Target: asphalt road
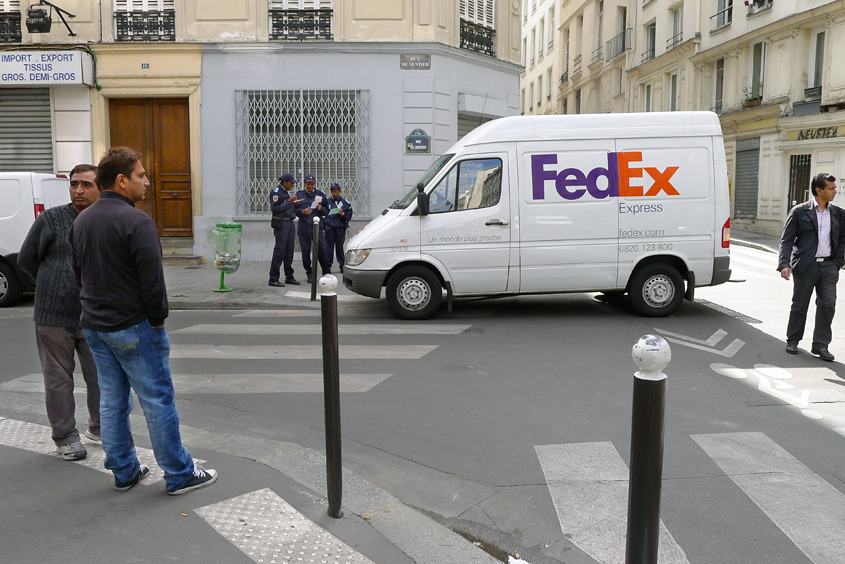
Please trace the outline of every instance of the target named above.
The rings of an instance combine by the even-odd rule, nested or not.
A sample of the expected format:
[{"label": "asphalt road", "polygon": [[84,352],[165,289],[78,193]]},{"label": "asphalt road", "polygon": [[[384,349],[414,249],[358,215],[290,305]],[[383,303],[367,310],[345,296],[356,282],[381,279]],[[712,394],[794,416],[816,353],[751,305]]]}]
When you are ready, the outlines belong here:
[{"label": "asphalt road", "polygon": [[[735,278],[747,280],[698,292],[705,303],[687,303],[670,319],[635,317],[625,302],[605,301],[592,294],[467,301],[422,323],[392,320],[383,302],[370,307],[344,306],[340,319],[344,468],[434,521],[478,541],[491,552],[502,551],[531,563],[622,562],[631,420],[632,346],[643,334],[660,334],[671,341],[665,429],[661,562],[702,564],[787,562],[797,564],[845,561],[845,448],[845,366],[823,362],[807,353],[786,355],[782,336],[791,285],[778,279],[769,253],[738,248],[734,254]],[[340,522],[326,519],[324,495],[288,465],[267,463],[267,458],[296,447],[324,452],[319,322],[316,312],[285,310],[281,312],[173,311],[166,325],[173,345],[172,367],[186,443],[194,454],[222,473],[217,485],[174,500],[163,495],[161,483],[122,495],[112,493],[110,475],[14,446],[9,430],[0,427],[0,532],[0,562],[259,562],[206,524],[197,509],[266,487],[374,563],[424,561],[354,508]],[[32,333],[31,305],[0,311],[0,418],[46,426],[39,384],[40,371]],[[831,351],[845,356],[845,332],[840,314]],[[140,446],[150,446],[139,418],[133,422]]]}]

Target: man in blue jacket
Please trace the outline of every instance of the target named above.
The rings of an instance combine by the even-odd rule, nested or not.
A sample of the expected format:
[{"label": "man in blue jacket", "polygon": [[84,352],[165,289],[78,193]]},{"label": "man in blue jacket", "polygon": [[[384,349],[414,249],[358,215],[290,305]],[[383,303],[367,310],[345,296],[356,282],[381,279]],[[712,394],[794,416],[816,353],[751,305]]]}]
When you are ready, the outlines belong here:
[{"label": "man in blue jacket", "polygon": [[323,275],[329,274],[331,269],[328,257],[323,220],[329,212],[326,206],[326,196],[324,192],[316,188],[316,179],[314,174],[306,174],[304,178],[305,189],[297,191],[296,214],[299,219],[298,233],[302,257],[303,266],[306,272],[308,284],[312,281],[312,273],[311,252],[313,229],[313,217],[320,217],[319,234],[318,259]]},{"label": "man in blue jacket", "polygon": [[816,295],[816,315],[811,353],[825,361],[832,362],[835,357],[827,350],[832,338],[831,327],[836,305],[836,288],[840,270],[845,264],[845,228],[841,225],[845,217],[845,210],[831,203],[836,195],[835,177],[825,172],[815,175],[811,183],[813,198],[792,208],[787,217],[781,238],[778,268],[783,278],[787,280],[794,274],[793,298],[787,328],[787,338],[786,353],[798,354],[798,344],[803,336],[809,302],[815,289]]},{"label": "man in blue jacket", "polygon": [[325,228],[328,251],[328,256],[330,267],[333,262],[333,254],[336,255],[339,265],[342,274],[345,261],[343,248],[344,244],[346,231],[353,215],[353,211],[350,202],[341,197],[341,187],[336,183],[332,183],[330,190],[331,197],[328,201],[328,214],[325,220],[326,227]]},{"label": "man in blue jacket", "polygon": [[[301,284],[294,277],[294,271],[292,265],[294,250],[294,220],[296,216],[295,208],[297,196],[291,192],[297,181],[291,173],[285,173],[280,178],[280,184],[270,193],[272,219],[271,226],[274,230],[275,244],[269,274],[269,286],[282,287],[286,284],[297,285]],[[280,282],[280,267],[284,262],[285,282]]]}]

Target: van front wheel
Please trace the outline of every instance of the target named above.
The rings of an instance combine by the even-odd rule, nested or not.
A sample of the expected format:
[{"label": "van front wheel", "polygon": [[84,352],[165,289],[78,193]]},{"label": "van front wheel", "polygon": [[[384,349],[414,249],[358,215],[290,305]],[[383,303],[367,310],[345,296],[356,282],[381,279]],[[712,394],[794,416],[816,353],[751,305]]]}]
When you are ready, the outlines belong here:
[{"label": "van front wheel", "polygon": [[386,288],[386,296],[390,310],[397,318],[413,320],[427,319],[433,315],[439,306],[442,299],[442,287],[438,277],[428,268],[417,266],[406,266],[395,272],[388,281]]},{"label": "van front wheel", "polygon": [[628,294],[630,303],[636,312],[645,317],[664,317],[672,314],[680,307],[684,296],[684,282],[682,277],[675,267],[663,264],[648,264],[637,270],[630,282]]},{"label": "van front wheel", "polygon": [[16,273],[8,263],[0,262],[0,307],[6,307],[14,305],[21,296],[22,288]]}]

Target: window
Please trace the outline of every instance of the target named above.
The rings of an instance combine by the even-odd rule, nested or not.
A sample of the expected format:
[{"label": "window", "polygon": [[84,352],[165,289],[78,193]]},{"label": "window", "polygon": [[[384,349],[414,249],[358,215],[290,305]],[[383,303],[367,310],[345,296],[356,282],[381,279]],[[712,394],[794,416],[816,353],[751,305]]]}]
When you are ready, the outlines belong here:
[{"label": "window", "polygon": [[540,75],[537,80],[537,95],[538,93],[537,101],[538,113],[542,106],[543,90],[543,77],[544,76]]},{"label": "window", "polygon": [[565,72],[567,75],[569,70],[570,54],[570,30],[566,29],[564,33],[565,39],[565,62],[564,60],[565,68]]},{"label": "window", "polygon": [[552,51],[554,44],[554,38],[555,34],[554,23],[554,16],[555,10],[554,5],[549,9],[548,20],[549,29],[548,34],[549,39],[548,42],[548,51]]},{"label": "window", "polygon": [[529,86],[530,97],[529,98],[529,113],[533,113],[534,88],[534,83],[532,82]]},{"label": "window", "polygon": [[564,98],[563,101],[562,114],[564,115],[568,114],[568,98]]},{"label": "window", "polygon": [[528,18],[528,0],[524,0],[524,4],[523,13],[524,15],[523,22],[526,23]]},{"label": "window", "polygon": [[494,158],[463,161],[451,169],[430,194],[429,203],[429,213],[437,213],[477,209],[495,206],[499,202],[501,193],[502,160]]},{"label": "window", "polygon": [[460,0],[460,48],[477,52],[488,56],[495,57],[495,25],[494,0]]},{"label": "window", "polygon": [[538,60],[542,58],[545,52],[544,43],[545,21],[542,17],[539,24],[539,43]]},{"label": "window", "polygon": [[526,65],[527,51],[527,38],[523,38],[522,60],[522,65],[524,66]]},{"label": "window", "polygon": [[332,29],[333,0],[269,0],[269,39],[274,40],[289,40],[293,41],[316,40],[333,40]]},{"label": "window", "polygon": [[619,19],[619,30],[618,28],[619,33],[624,33],[627,28],[627,7],[618,7]]},{"label": "window", "polygon": [[521,104],[520,111],[521,115],[524,115],[525,111],[525,97],[526,95],[524,87],[521,92]]},{"label": "window", "polygon": [[732,16],[733,0],[717,0],[717,13],[711,17],[711,30],[715,31],[731,24],[732,22]]},{"label": "window", "polygon": [[683,41],[683,14],[682,7],[674,10],[672,15],[673,21],[673,35],[667,42],[667,50],[670,50],[680,45]]},{"label": "window", "polygon": [[549,68],[547,72],[547,88],[548,90],[547,95],[547,99],[551,101],[552,93],[552,88],[553,82],[552,77],[553,69]]},{"label": "window", "polygon": [[618,85],[617,94],[622,94],[623,92],[623,88],[624,68],[619,67],[618,72]]},{"label": "window", "polygon": [[761,99],[763,95],[764,79],[765,51],[765,43],[761,41],[752,45],[751,65],[748,90],[747,95],[747,99]]},{"label": "window", "polygon": [[460,0],[460,18],[470,23],[485,27],[491,29],[495,29],[494,20],[494,0]]},{"label": "window", "polygon": [[644,88],[644,112],[652,112],[652,103],[651,98],[652,92],[652,88],[651,84],[647,84]]},{"label": "window", "polygon": [[822,84],[824,61],[825,45],[826,32],[822,30],[813,32],[813,42],[810,53],[811,57],[808,75],[808,88],[820,87]]},{"label": "window", "polygon": [[114,0],[115,36],[117,41],[137,42],[142,41],[175,41],[175,0]]},{"label": "window", "polygon": [[20,43],[22,40],[22,34],[21,23],[22,15],[20,11],[20,0],[0,0],[0,43]]},{"label": "window", "polygon": [[575,94],[575,113],[580,115],[581,111],[581,89],[578,89]]},{"label": "window", "polygon": [[642,54],[642,58],[641,62],[644,63],[652,60],[655,56],[656,30],[656,23],[651,23],[646,26],[646,51]]},{"label": "window", "polygon": [[714,106],[713,110],[717,113],[721,113],[723,104],[724,86],[724,71],[725,59],[721,58],[714,63],[714,85],[715,89],[714,96]]},{"label": "window", "polygon": [[810,175],[812,158],[812,154],[800,154],[798,155],[791,155],[790,160],[789,187],[789,200],[791,206],[806,202],[809,197]]},{"label": "window", "polygon": [[602,38],[603,28],[604,2],[603,0],[599,0],[598,5],[597,31],[597,47],[600,51],[603,42]]},{"label": "window", "polygon": [[530,62],[533,67],[535,62],[536,44],[536,28],[533,28],[531,32],[531,53]]},{"label": "window", "polygon": [[575,49],[576,47],[575,56],[577,57],[581,55],[582,51],[583,27],[583,16],[579,16],[577,19],[576,35],[575,42],[576,42]]},{"label": "window", "polygon": [[670,92],[669,111],[678,111],[678,77],[677,73],[671,74],[669,79],[670,87]]}]

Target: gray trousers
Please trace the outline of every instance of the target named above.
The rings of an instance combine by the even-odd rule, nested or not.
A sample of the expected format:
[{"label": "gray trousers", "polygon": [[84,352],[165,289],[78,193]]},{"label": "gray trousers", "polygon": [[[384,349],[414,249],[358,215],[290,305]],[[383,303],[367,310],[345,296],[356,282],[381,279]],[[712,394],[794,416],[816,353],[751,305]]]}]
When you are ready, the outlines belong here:
[{"label": "gray trousers", "polygon": [[793,297],[787,328],[787,342],[798,343],[803,337],[809,303],[814,290],[816,294],[816,312],[812,348],[827,348],[832,339],[832,331],[831,327],[835,312],[836,300],[836,287],[839,276],[839,267],[830,260],[819,263],[812,263],[807,271],[797,274],[793,273],[794,284]]},{"label": "gray trousers", "polygon": [[93,357],[80,328],[73,328],[35,324],[36,343],[42,368],[45,390],[45,399],[47,415],[52,429],[52,438],[57,446],[64,446],[80,441],[79,432],[76,427],[73,372],[75,367],[74,351],[78,356],[87,390],[87,404],[89,415],[88,428],[92,433],[100,435],[100,415],[99,410],[100,394],[96,367]]}]

